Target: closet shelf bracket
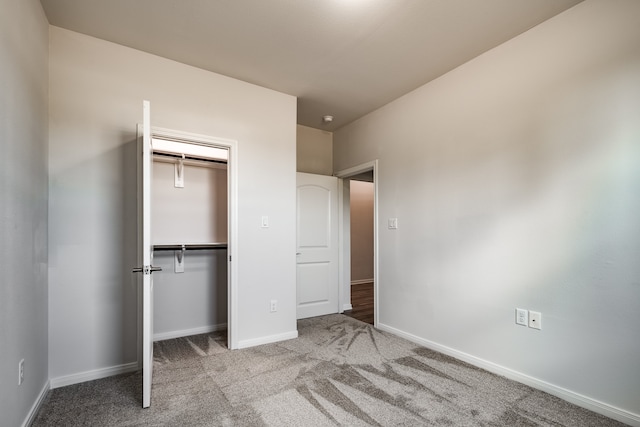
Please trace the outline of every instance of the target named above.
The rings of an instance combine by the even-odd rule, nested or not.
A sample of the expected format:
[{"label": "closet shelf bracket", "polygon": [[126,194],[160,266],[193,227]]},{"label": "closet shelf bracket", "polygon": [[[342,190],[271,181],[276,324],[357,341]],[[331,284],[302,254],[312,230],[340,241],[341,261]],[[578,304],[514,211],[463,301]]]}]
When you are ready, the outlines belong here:
[{"label": "closet shelf bracket", "polygon": [[174,183],[174,188],[184,188],[184,164],[185,156],[183,153],[180,158],[178,158],[175,164]]},{"label": "closet shelf bracket", "polygon": [[182,245],[181,249],[174,252],[174,272],[177,273],[184,273],[184,267],[185,249],[185,245]]}]

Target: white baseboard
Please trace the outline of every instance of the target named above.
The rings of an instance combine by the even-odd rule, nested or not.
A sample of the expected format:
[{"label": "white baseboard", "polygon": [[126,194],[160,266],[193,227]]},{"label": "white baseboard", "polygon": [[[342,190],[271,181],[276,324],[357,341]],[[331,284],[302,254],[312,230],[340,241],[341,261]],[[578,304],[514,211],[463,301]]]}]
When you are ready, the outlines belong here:
[{"label": "white baseboard", "polygon": [[298,333],[296,329],[295,331],[290,332],[262,337],[254,339],[244,340],[239,341],[238,345],[238,349],[247,348],[256,346],[266,344],[293,339],[298,337]]},{"label": "white baseboard", "polygon": [[70,385],[117,375],[125,373],[134,372],[138,370],[138,361],[111,367],[103,368],[55,378],[50,379],[50,388],[53,389]]},{"label": "white baseboard", "polygon": [[632,426],[640,427],[640,414],[635,414],[577,393],[502,366],[471,355],[410,334],[384,324],[378,323],[376,327],[381,330],[388,332],[430,349],[437,351],[481,368],[553,395],[581,407]]},{"label": "white baseboard", "polygon": [[210,325],[201,327],[182,330],[165,332],[161,333],[154,334],[153,341],[159,341],[188,336],[208,333],[222,330],[227,329],[227,323],[220,323],[222,324]]},{"label": "white baseboard", "polygon": [[372,278],[368,279],[364,279],[352,280],[351,283],[352,286],[355,285],[361,284],[372,283],[374,282],[374,279]]},{"label": "white baseboard", "polygon": [[29,427],[34,422],[39,410],[42,405],[47,394],[50,389],[50,383],[51,382],[47,381],[40,392],[36,400],[30,409],[29,413],[22,424],[22,427]]},{"label": "white baseboard", "polygon": [[343,304],[343,311],[348,311],[353,309],[352,304],[350,303],[346,304]]}]

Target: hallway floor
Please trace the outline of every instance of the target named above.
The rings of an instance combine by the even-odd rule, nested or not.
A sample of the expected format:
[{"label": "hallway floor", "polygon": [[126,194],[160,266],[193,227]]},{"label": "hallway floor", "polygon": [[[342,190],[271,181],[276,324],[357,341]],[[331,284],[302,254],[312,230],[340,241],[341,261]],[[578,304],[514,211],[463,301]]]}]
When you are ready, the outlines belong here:
[{"label": "hallway floor", "polygon": [[352,310],[346,311],[343,314],[356,319],[374,325],[374,291],[373,282],[368,283],[351,285],[351,296]]}]

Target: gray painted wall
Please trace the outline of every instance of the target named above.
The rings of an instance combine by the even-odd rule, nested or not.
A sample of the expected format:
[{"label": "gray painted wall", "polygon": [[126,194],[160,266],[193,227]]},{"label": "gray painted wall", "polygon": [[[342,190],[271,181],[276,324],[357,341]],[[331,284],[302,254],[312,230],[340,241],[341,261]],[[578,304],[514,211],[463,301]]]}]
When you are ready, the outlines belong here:
[{"label": "gray painted wall", "polygon": [[[295,280],[296,157],[296,98],[114,44],[51,26],[50,91],[50,241],[50,378],[57,384],[82,380],[88,376],[113,373],[112,369],[137,361],[135,277],[129,272],[136,262],[136,124],[142,121],[142,99],[151,100],[152,126],[230,139],[238,140],[238,260],[238,338],[241,345],[296,333]],[[278,313],[269,313],[270,299],[278,299]],[[262,215],[270,216],[270,228],[260,228]]]},{"label": "gray painted wall", "polygon": [[226,250],[200,250],[196,251],[187,251],[184,258],[184,273],[174,273],[174,251],[155,251],[154,256],[154,265],[161,267],[162,271],[154,276],[154,336],[158,340],[191,335],[207,331],[223,329],[227,322],[227,303],[228,299],[227,284],[227,271]]},{"label": "gray painted wall", "polygon": [[297,125],[297,140],[296,145],[297,167],[298,172],[310,173],[331,176],[333,173],[332,163],[333,165],[333,136],[331,132],[316,129],[301,125]]},{"label": "gray painted wall", "polygon": [[[0,116],[0,425],[17,426],[23,423],[48,382],[47,296],[47,179],[48,89],[48,24],[38,0],[0,0]],[[24,383],[18,387],[18,362],[24,358]]]},{"label": "gray painted wall", "polygon": [[[334,171],[379,158],[379,315],[380,325],[422,342],[529,379],[578,400],[583,396],[589,404],[605,403],[607,409],[640,420],[640,368],[640,220],[640,48],[640,2],[634,0],[586,1],[334,133]],[[515,325],[514,309],[518,307],[542,312],[542,331]],[[389,217],[398,217],[399,229],[390,231],[385,225]]]}]

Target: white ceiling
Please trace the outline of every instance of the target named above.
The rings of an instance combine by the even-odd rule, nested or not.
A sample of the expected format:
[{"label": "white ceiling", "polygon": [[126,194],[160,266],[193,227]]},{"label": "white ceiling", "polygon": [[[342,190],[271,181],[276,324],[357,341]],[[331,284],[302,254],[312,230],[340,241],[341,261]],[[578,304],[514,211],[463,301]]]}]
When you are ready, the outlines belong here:
[{"label": "white ceiling", "polygon": [[[580,0],[41,0],[50,24],[141,50],[298,97],[298,124],[332,131],[395,99],[582,1]],[[322,115],[334,115],[334,123],[323,125]]]}]

